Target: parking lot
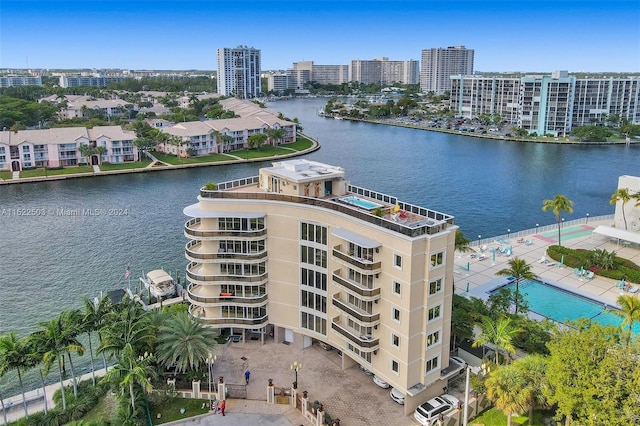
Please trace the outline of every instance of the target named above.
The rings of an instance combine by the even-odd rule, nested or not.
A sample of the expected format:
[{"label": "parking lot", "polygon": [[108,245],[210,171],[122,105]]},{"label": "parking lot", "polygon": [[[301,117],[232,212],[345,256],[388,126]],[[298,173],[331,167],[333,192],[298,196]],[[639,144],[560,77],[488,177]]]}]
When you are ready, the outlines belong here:
[{"label": "parking lot", "polygon": [[325,411],[333,418],[340,418],[344,424],[351,426],[387,425],[418,425],[411,415],[407,416],[403,415],[403,407],[394,402],[389,395],[389,389],[382,389],[374,384],[372,378],[360,370],[357,365],[345,370],[341,370],[341,359],[336,350],[324,351],[317,342],[307,349],[299,349],[293,346],[275,342],[269,338],[262,346],[258,340],[221,345],[217,353],[218,358],[214,366],[214,377],[223,376],[228,384],[241,384],[245,382],[244,372],[247,367],[251,371],[250,382],[247,387],[247,400],[266,400],[266,395],[268,380],[272,378],[277,390],[283,387],[289,389],[295,379],[295,372],[290,369],[294,361],[302,364],[302,368],[298,373],[299,391],[308,391],[311,403],[316,400],[324,404]]}]

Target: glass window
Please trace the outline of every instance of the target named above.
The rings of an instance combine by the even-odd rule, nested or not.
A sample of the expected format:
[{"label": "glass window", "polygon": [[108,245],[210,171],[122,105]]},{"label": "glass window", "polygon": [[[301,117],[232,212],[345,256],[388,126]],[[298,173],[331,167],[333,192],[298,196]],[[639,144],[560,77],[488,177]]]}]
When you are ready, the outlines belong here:
[{"label": "glass window", "polygon": [[400,255],[396,254],[394,256],[394,266],[398,268],[402,268],[402,258]]},{"label": "glass window", "polygon": [[444,252],[440,252],[431,255],[431,267],[435,267],[439,266],[443,264],[444,254]]},{"label": "glass window", "polygon": [[441,306],[439,305],[429,309],[428,314],[428,319],[429,321],[434,320],[439,318],[441,313]]},{"label": "glass window", "polygon": [[391,342],[393,346],[398,347],[399,347],[400,343],[400,339],[398,335],[392,334],[392,342]]},{"label": "glass window", "polygon": [[429,289],[429,295],[433,295],[441,291],[442,289],[442,278],[430,282]]},{"label": "glass window", "polygon": [[400,321],[400,313],[399,309],[395,308],[393,308],[392,311],[392,316],[395,321]]},{"label": "glass window", "polygon": [[426,347],[430,347],[439,343],[440,339],[440,331],[435,331],[427,336],[426,343]]},{"label": "glass window", "polygon": [[438,363],[438,356],[426,361],[426,369],[425,367],[426,373],[428,373],[438,368],[439,361]]},{"label": "glass window", "polygon": [[401,293],[401,284],[397,282],[393,282],[393,293],[397,295],[400,295]]},{"label": "glass window", "polygon": [[397,361],[393,360],[392,360],[391,364],[391,368],[393,372],[398,373],[399,371],[399,365]]}]

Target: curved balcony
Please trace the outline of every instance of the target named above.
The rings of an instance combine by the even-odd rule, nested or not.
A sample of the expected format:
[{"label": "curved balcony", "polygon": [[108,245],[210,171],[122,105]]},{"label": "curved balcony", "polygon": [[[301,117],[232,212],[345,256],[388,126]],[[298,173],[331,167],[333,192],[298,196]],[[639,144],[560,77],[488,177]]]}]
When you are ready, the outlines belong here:
[{"label": "curved balcony", "polygon": [[380,287],[371,289],[364,287],[360,284],[342,277],[338,273],[334,272],[332,276],[334,282],[351,291],[358,295],[365,301],[374,301],[380,299]]},{"label": "curved balcony", "polygon": [[222,317],[212,318],[203,316],[204,312],[200,306],[189,306],[189,312],[192,316],[200,319],[204,324],[214,326],[218,328],[223,328],[232,327],[249,329],[265,327],[268,323],[268,314],[258,318],[240,318]]},{"label": "curved balcony", "polygon": [[225,296],[226,293],[220,293],[220,296],[209,297],[197,295],[194,291],[197,285],[190,284],[187,289],[187,297],[192,304],[205,307],[225,306],[232,305],[239,306],[243,305],[256,306],[266,305],[268,301],[268,296],[267,294],[252,296],[243,296],[241,297],[232,295],[230,296]]},{"label": "curved balcony", "polygon": [[269,274],[266,272],[256,275],[224,275],[218,274],[214,275],[208,274],[203,274],[199,272],[202,265],[196,262],[192,262],[187,265],[186,272],[187,278],[194,283],[221,283],[225,282],[234,283],[238,282],[259,284],[266,283]]},{"label": "curved balcony", "polygon": [[369,335],[362,335],[357,331],[340,323],[339,317],[335,317],[332,321],[331,325],[333,330],[343,337],[345,340],[354,345],[361,351],[366,352],[371,352],[376,351],[379,347],[379,339]]},{"label": "curved balcony", "polygon": [[267,257],[267,252],[266,250],[256,253],[236,253],[222,252],[218,250],[214,252],[202,250],[202,242],[197,240],[191,240],[185,246],[185,254],[188,260],[195,262],[212,261],[223,259],[245,260],[248,261],[254,260],[255,261],[264,261]]},{"label": "curved balcony", "polygon": [[370,326],[378,325],[380,322],[380,317],[379,313],[369,313],[363,310],[345,302],[337,295],[333,295],[332,300],[332,304],[340,310],[360,322]]},{"label": "curved balcony", "polygon": [[267,231],[266,228],[258,230],[221,230],[201,229],[201,218],[195,218],[186,222],[184,233],[187,238],[196,239],[211,239],[223,237],[257,237],[266,235]]},{"label": "curved balcony", "polygon": [[377,274],[381,272],[381,261],[376,262],[356,257],[344,252],[340,251],[338,248],[334,247],[332,252],[333,256],[348,263],[348,264],[357,268],[366,274]]}]

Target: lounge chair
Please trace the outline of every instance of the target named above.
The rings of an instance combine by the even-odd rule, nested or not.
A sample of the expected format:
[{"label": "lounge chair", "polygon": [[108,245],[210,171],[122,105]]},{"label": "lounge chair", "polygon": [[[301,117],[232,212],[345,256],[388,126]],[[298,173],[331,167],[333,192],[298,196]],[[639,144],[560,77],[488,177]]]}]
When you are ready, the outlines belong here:
[{"label": "lounge chair", "polygon": [[619,289],[624,289],[625,287],[625,282],[621,280],[620,280],[616,282],[616,287],[621,288]]},{"label": "lounge chair", "polygon": [[542,264],[547,263],[547,260],[545,256],[543,255],[539,261],[537,262]]},{"label": "lounge chair", "polygon": [[531,239],[527,239],[526,241],[525,239],[525,245],[533,245],[533,241]]},{"label": "lounge chair", "polygon": [[579,277],[583,275],[581,270],[577,268],[574,268],[574,274]]},{"label": "lounge chair", "polygon": [[587,270],[586,272],[585,270],[584,277],[589,280],[590,280],[594,278],[594,274],[593,271]]},{"label": "lounge chair", "polygon": [[625,291],[631,293],[637,293],[639,290],[638,286],[629,286],[624,288]]},{"label": "lounge chair", "polygon": [[524,238],[519,238],[517,241],[517,243],[523,243],[525,242]]}]

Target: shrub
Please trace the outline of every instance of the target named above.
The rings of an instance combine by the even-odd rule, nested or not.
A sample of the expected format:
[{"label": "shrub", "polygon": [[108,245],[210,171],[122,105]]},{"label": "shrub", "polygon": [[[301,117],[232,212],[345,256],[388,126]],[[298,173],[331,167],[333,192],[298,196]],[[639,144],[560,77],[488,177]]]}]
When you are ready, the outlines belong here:
[{"label": "shrub", "polygon": [[[593,271],[597,275],[615,280],[620,280],[624,278],[631,283],[640,283],[640,266],[627,259],[617,257],[614,252],[609,252],[600,249],[592,250],[586,250],[582,249],[576,250],[554,245],[548,247],[547,252],[548,256],[555,261],[560,261],[564,255],[564,264],[568,267],[578,268],[583,267]],[[593,265],[596,260],[603,265]],[[608,265],[609,269],[606,269]]]},{"label": "shrub", "polygon": [[213,182],[209,182],[204,185],[204,189],[209,191],[213,191],[217,190],[217,183]]}]

